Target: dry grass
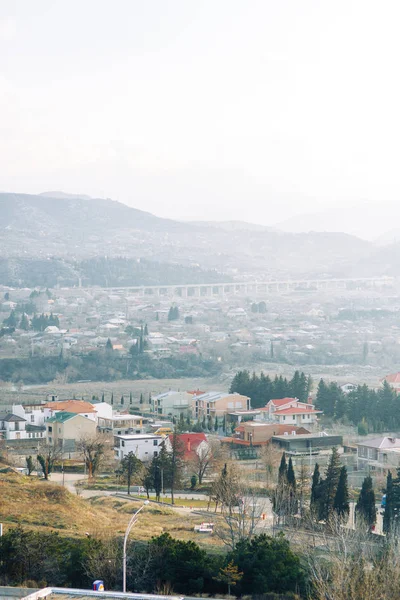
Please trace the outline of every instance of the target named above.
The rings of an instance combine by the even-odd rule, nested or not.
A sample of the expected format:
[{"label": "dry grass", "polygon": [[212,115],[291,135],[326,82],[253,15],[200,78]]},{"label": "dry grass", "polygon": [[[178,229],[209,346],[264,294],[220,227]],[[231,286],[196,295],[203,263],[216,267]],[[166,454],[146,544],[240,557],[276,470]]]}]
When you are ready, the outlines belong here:
[{"label": "dry grass", "polygon": [[[46,481],[17,474],[0,474],[0,517],[6,530],[19,524],[25,527],[41,531],[58,531],[64,535],[78,537],[87,534],[99,536],[120,535],[124,533],[130,518],[140,503],[109,496],[100,496],[85,500],[71,493],[64,488]],[[186,511],[153,505],[149,505],[142,512],[131,534],[132,539],[143,540],[168,532],[174,537],[185,540],[195,539],[202,547],[220,547],[220,541],[213,536],[203,536],[193,532],[194,525],[203,522],[204,518]]]}]

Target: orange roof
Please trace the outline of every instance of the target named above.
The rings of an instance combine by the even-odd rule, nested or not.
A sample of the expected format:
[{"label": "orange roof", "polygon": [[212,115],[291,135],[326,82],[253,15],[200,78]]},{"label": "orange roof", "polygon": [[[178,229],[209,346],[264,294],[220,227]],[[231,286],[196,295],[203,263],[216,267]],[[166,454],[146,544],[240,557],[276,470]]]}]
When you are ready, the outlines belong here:
[{"label": "orange roof", "polygon": [[389,383],[400,383],[400,372],[394,374],[390,374],[384,377],[383,380],[385,380]]},{"label": "orange roof", "polygon": [[91,403],[80,400],[66,400],[64,401],[60,401],[50,402],[44,405],[44,407],[56,411],[64,411],[77,414],[82,413],[96,413],[96,411]]},{"label": "orange roof", "polygon": [[311,408],[294,407],[292,408],[280,409],[274,412],[274,415],[278,415],[295,414],[318,414],[324,412],[322,411],[315,410]]},{"label": "orange roof", "polygon": [[287,398],[279,399],[271,399],[270,403],[271,402],[276,406],[281,406],[291,402],[298,401],[298,399],[291,397],[285,397]]},{"label": "orange roof", "polygon": [[206,393],[205,391],[202,391],[198,389],[199,390],[195,390],[187,391],[187,393],[195,396],[200,395],[202,395]]}]

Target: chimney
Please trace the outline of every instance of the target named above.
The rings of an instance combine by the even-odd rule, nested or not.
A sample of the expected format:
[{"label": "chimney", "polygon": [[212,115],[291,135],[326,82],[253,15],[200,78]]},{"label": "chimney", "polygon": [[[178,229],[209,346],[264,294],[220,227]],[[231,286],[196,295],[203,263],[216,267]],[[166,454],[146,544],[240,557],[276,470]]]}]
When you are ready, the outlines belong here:
[{"label": "chimney", "polygon": [[313,402],[311,396],[309,396],[307,400],[307,403],[311,405],[312,405]]}]

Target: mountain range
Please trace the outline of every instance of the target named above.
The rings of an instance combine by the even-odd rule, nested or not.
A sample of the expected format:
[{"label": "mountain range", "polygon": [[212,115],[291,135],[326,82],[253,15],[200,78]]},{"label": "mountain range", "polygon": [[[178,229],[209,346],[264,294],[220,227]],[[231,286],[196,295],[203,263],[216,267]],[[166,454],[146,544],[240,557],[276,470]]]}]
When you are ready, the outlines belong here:
[{"label": "mountain range", "polygon": [[221,275],[250,279],[268,279],[364,276],[390,274],[398,272],[397,261],[400,246],[396,244],[380,248],[370,242],[348,234],[322,232],[294,233],[237,221],[213,222],[184,222],[162,218],[109,199],[93,199],[86,196],[70,195],[60,192],[47,192],[40,195],[0,193],[0,247],[3,260],[33,259],[38,260],[61,259],[65,262],[76,262],[103,256],[133,259],[141,258],[158,263],[170,263],[196,269],[195,281],[199,281],[199,269],[216,271]]}]

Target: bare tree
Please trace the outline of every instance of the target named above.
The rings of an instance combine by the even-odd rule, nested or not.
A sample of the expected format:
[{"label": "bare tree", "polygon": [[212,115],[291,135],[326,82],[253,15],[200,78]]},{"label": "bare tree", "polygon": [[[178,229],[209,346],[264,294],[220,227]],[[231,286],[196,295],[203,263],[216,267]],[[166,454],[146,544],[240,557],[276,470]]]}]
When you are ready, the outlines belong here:
[{"label": "bare tree", "polygon": [[[311,576],[311,595],[316,600],[387,600],[388,598],[399,599],[400,579],[400,556],[397,544],[387,543],[382,552],[382,541],[372,534],[365,528],[354,530],[343,526],[340,517],[333,516],[330,523],[329,532],[321,533],[317,535],[318,544],[314,550],[309,549],[305,557]],[[324,550],[324,559],[318,549],[322,546]]]},{"label": "bare tree", "polygon": [[271,482],[275,482],[277,476],[277,472],[281,458],[283,452],[275,445],[270,443],[263,447],[262,446],[261,454],[260,458],[265,467],[266,471],[266,485],[267,489],[270,486]]},{"label": "bare tree", "polygon": [[77,443],[77,449],[82,453],[85,464],[88,471],[88,475],[89,479],[93,478],[99,469],[100,465],[109,457],[111,451],[112,451],[109,437],[103,434],[97,433],[99,434],[83,436]]},{"label": "bare tree", "polygon": [[265,501],[255,494],[253,489],[249,487],[246,481],[233,466],[225,466],[220,476],[213,486],[212,495],[216,503],[216,507],[220,505],[220,515],[214,529],[216,534],[229,548],[234,549],[239,541],[252,538],[261,520],[261,516],[265,509]]},{"label": "bare tree", "polygon": [[209,441],[200,443],[191,462],[191,467],[197,476],[198,482],[201,485],[206,474],[214,469],[221,459],[223,455],[220,442],[216,440]]}]

